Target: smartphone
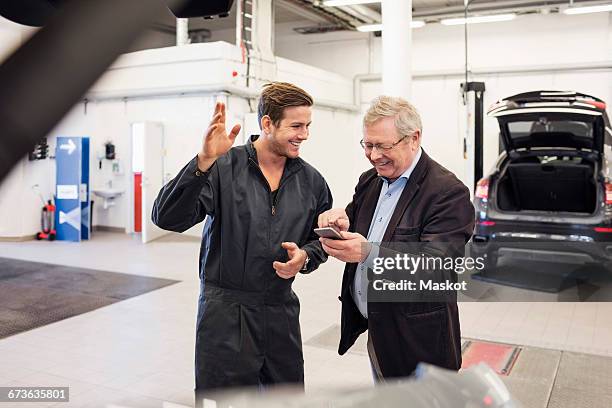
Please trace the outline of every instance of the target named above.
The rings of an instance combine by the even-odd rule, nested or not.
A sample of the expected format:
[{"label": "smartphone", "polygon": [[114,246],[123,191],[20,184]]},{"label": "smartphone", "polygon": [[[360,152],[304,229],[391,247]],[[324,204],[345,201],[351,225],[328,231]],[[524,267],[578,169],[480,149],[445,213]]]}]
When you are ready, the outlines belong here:
[{"label": "smartphone", "polygon": [[335,229],[331,227],[324,227],[322,228],[316,228],[315,227],[314,232],[321,237],[325,238],[338,239],[344,239],[339,232]]}]

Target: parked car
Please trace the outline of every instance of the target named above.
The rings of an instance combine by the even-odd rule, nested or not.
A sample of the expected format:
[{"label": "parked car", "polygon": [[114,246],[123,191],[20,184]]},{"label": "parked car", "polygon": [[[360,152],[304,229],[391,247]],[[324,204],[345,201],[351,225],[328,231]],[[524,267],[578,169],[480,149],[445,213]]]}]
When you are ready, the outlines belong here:
[{"label": "parked car", "polygon": [[474,197],[476,220],[472,251],[476,256],[484,256],[486,268],[494,268],[502,258],[514,261],[539,261],[580,265],[591,264],[608,265],[612,257],[612,176],[609,171],[612,157],[612,132],[604,101],[589,95],[573,92],[538,91],[518,94],[499,101],[488,110],[488,115],[497,118],[504,149],[491,172],[478,182]]}]

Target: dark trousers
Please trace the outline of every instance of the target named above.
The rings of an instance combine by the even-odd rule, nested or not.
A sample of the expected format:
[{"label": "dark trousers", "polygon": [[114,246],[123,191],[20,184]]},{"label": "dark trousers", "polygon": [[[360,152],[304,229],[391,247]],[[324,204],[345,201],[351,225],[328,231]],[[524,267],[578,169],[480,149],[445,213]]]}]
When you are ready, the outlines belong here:
[{"label": "dark trousers", "polygon": [[213,287],[207,283],[205,292],[201,293],[198,311],[195,357],[195,378],[197,395],[212,390],[233,387],[264,386],[274,384],[291,383],[303,388],[304,380],[303,359],[299,321],[299,301],[296,295],[291,291],[273,297],[239,291]]},{"label": "dark trousers", "polygon": [[384,382],[384,378],[380,369],[380,367],[373,345],[370,336],[368,335],[367,347],[370,365],[372,371],[372,375],[374,383],[376,384]]}]

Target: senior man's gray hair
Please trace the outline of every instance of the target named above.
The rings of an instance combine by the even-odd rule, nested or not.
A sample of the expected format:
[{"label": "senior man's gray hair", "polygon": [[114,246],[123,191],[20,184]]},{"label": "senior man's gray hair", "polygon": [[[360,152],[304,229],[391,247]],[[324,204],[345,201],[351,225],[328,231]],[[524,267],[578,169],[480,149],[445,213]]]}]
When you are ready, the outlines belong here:
[{"label": "senior man's gray hair", "polygon": [[406,100],[399,97],[386,96],[382,95],[374,99],[364,117],[363,122],[364,128],[372,125],[377,121],[386,117],[395,117],[394,123],[397,130],[401,137],[408,135],[417,130],[422,131],[422,124],[420,116],[415,107]]}]

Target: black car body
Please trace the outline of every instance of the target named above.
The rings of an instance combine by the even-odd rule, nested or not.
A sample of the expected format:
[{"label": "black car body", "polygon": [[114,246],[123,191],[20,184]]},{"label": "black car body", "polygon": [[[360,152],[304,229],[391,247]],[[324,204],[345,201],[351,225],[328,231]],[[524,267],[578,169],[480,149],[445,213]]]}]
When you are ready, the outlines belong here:
[{"label": "black car body", "polygon": [[504,148],[491,172],[478,182],[474,197],[476,221],[472,253],[485,257],[487,267],[492,268],[503,258],[519,261],[539,261],[579,265],[594,264],[607,265],[612,258],[612,185],[610,170],[612,132],[603,101],[591,96],[574,92],[538,91],[515,95],[499,101],[489,109],[488,114],[498,120]]}]

